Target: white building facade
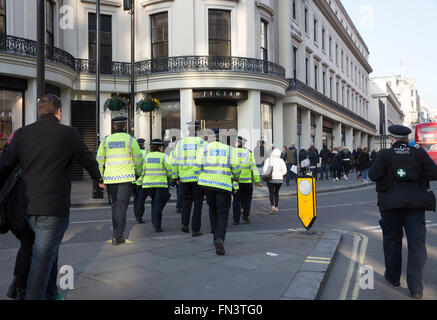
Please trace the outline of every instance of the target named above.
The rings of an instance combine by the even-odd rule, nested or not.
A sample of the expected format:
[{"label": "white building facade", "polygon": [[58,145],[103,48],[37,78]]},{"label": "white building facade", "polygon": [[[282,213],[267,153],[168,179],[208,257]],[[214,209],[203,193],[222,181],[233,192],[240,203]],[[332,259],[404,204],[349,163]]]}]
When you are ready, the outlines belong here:
[{"label": "white building facade", "polygon": [[[187,131],[186,121],[200,120],[203,128],[235,129],[249,140],[249,147],[253,148],[260,139],[279,147],[293,142],[302,148],[308,148],[313,142],[319,150],[324,143],[330,147],[345,146],[351,148],[372,146],[377,127],[369,120],[369,97],[368,78],[372,70],[368,62],[369,51],[339,0],[306,1],[298,0],[136,0],[136,12],[135,89],[137,101],[148,94],[161,100],[160,112],[154,115],[151,136],[149,115],[135,112],[134,133],[136,137],[169,139],[180,131],[183,136]],[[59,95],[63,103],[63,123],[77,127],[90,148],[94,148],[97,129],[102,137],[111,133],[111,113],[104,110],[104,103],[113,94],[130,95],[130,15],[124,10],[122,0],[101,0],[101,89],[98,124],[96,124],[95,67],[96,31],[95,0],[47,0],[46,5],[46,92]],[[36,105],[36,1],[20,0],[0,0],[0,107],[3,113],[3,143],[14,129],[37,120]]]},{"label": "white building facade", "polygon": [[369,106],[369,120],[377,125],[377,135],[375,138],[375,142],[373,147],[377,150],[384,148],[388,148],[390,145],[390,141],[388,129],[391,125],[402,125],[404,121],[405,116],[401,109],[401,104],[385,78],[372,78],[369,83],[369,88],[371,99]]}]

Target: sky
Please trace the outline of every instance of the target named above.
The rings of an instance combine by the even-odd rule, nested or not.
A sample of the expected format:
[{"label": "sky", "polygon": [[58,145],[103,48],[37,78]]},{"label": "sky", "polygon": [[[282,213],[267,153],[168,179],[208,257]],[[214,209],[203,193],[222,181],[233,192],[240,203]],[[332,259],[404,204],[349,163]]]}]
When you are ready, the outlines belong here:
[{"label": "sky", "polygon": [[386,76],[394,74],[414,79],[421,101],[421,105],[433,109],[437,109],[437,0],[340,0],[344,6],[370,51],[369,62],[373,69],[373,73],[369,77]]}]

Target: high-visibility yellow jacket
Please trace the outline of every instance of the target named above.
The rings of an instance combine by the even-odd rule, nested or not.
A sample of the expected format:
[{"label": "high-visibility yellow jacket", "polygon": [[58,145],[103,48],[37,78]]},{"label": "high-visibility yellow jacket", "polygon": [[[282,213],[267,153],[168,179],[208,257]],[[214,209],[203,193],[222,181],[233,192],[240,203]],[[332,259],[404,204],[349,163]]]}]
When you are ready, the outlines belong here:
[{"label": "high-visibility yellow jacket", "polygon": [[173,152],[173,170],[175,174],[175,178],[179,177],[180,181],[184,183],[189,182],[196,182],[198,177],[195,173],[195,164],[197,152],[204,146],[207,145],[205,141],[199,137],[186,137],[178,142]]},{"label": "high-visibility yellow jacket", "polygon": [[[259,172],[256,166],[253,155],[251,151],[245,148],[237,148],[237,152],[239,161],[241,166],[241,173],[239,179],[239,183],[252,183],[253,181],[256,183],[260,183],[260,177]],[[251,179],[253,174],[253,180]]]},{"label": "high-visibility yellow jacket", "polygon": [[142,188],[168,188],[168,178],[171,178],[172,174],[172,170],[170,162],[167,160],[168,158],[164,153],[160,152],[148,152],[144,159],[142,173],[140,179],[142,183]]},{"label": "high-visibility yellow jacket", "polygon": [[104,138],[99,147],[96,159],[99,164],[99,168],[105,184],[116,184],[121,183],[134,182],[141,173],[143,160],[141,150],[135,138],[126,133],[121,132],[110,135]]},{"label": "high-visibility yellow jacket", "polygon": [[[142,156],[143,162],[144,163],[145,156],[147,155],[148,151],[144,149],[141,149]],[[133,183],[139,186],[142,186],[142,182],[140,178],[140,177]]]},{"label": "high-visibility yellow jacket", "polygon": [[241,170],[236,149],[216,141],[209,143],[204,147],[198,151],[196,158],[196,174],[198,174],[198,185],[225,190],[231,192],[232,188],[233,180],[237,181],[240,174]]}]

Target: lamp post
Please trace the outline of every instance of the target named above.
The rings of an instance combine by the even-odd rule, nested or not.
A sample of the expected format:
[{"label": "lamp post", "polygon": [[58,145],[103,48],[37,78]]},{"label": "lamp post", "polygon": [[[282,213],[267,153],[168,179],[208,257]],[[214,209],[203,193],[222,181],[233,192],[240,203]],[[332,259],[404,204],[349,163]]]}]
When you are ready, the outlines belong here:
[{"label": "lamp post", "polygon": [[128,110],[128,133],[134,136],[134,123],[135,101],[135,0],[124,0],[124,10],[129,12],[131,16],[131,68],[130,91],[130,107]]},{"label": "lamp post", "polygon": [[42,97],[45,93],[45,8],[46,0],[38,0],[37,5],[38,5],[37,10],[37,70],[36,74],[37,78],[37,98]]},{"label": "lamp post", "polygon": [[[100,141],[100,27],[101,23],[100,14],[100,0],[96,0],[96,56],[95,60],[96,76],[96,138],[95,153],[97,156],[97,153]],[[93,184],[92,199],[103,199],[103,190],[99,187],[98,182],[93,180]]]}]

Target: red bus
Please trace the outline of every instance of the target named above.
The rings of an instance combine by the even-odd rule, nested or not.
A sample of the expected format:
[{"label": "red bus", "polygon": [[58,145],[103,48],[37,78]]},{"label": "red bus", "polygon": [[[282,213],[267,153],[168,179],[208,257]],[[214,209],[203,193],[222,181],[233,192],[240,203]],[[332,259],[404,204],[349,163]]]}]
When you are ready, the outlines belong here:
[{"label": "red bus", "polygon": [[427,151],[431,158],[437,163],[437,123],[424,123],[416,125],[415,136],[415,142],[426,151]]}]

